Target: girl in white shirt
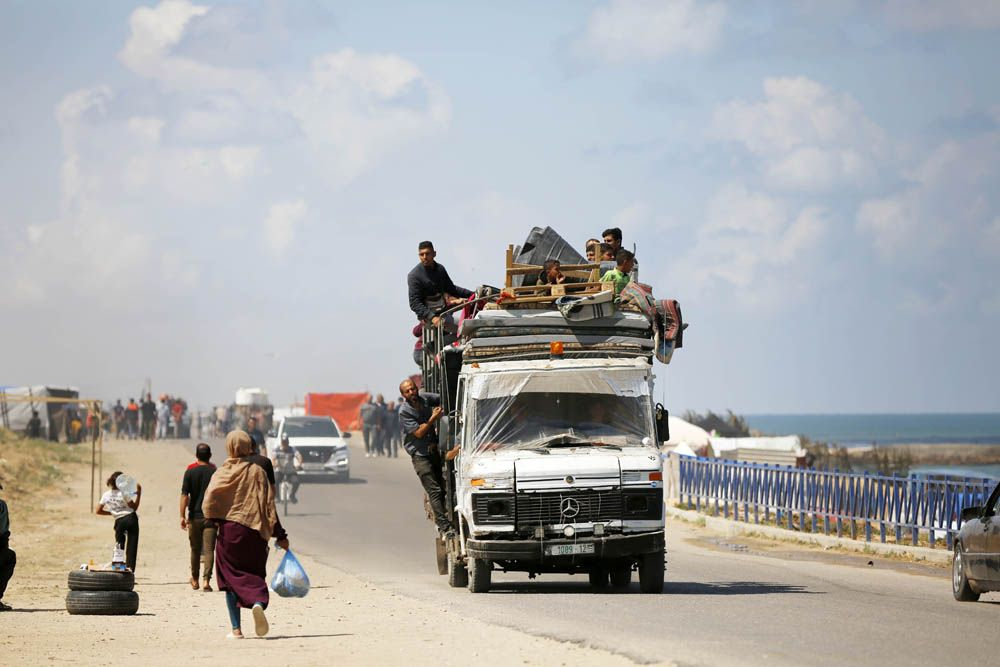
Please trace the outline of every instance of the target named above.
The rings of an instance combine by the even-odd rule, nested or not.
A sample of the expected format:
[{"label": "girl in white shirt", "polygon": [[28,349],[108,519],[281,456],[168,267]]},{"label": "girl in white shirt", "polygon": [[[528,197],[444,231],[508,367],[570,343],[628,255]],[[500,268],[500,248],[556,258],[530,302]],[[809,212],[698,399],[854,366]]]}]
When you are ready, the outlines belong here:
[{"label": "girl in white shirt", "polygon": [[117,488],[117,478],[122,475],[122,471],[115,471],[107,480],[108,491],[103,494],[95,511],[98,515],[112,515],[115,519],[114,527],[116,544],[126,551],[126,566],[135,573],[139,532],[139,523],[136,511],[139,505],[141,497],[141,485],[136,485],[136,496],[127,496]]}]

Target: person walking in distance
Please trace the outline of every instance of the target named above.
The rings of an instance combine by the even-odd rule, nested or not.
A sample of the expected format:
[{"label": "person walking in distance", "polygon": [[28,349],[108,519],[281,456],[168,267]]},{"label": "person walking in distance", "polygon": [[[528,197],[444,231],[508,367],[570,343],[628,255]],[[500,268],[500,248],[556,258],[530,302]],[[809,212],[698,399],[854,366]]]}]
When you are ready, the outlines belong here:
[{"label": "person walking in distance", "polygon": [[287,480],[291,484],[290,500],[293,504],[297,504],[297,494],[300,483],[297,470],[301,469],[303,461],[301,454],[290,446],[290,439],[287,433],[282,433],[279,447],[275,449],[271,459],[273,465],[275,477],[275,487],[279,487],[283,480]]},{"label": "person walking in distance", "polygon": [[213,476],[205,493],[202,509],[205,517],[218,523],[216,550],[216,572],[219,590],[225,591],[231,631],[226,638],[243,639],[240,608],[251,608],[257,636],[264,636],[270,630],[265,610],[269,602],[269,590],[265,579],[269,540],[273,535],[277,546],[287,551],[289,547],[288,537],[278,520],[273,487],[263,466],[252,463],[253,442],[246,432],[237,430],[229,433],[226,439],[228,458]]},{"label": "person walking in distance", "polygon": [[254,446],[255,453],[260,453],[260,451],[265,450],[265,439],[262,432],[257,425],[257,418],[254,416],[250,416],[247,421],[247,426],[246,433],[250,436]]},{"label": "person walking in distance", "polygon": [[146,397],[140,407],[142,419],[142,437],[144,440],[151,441],[155,438],[156,414],[156,406],[151,397],[151,393],[147,393]]},{"label": "person walking in distance", "polygon": [[187,531],[190,547],[190,585],[195,591],[199,588],[202,560],[204,564],[203,572],[204,582],[202,589],[206,592],[212,592],[211,582],[214,564],[214,556],[217,526],[212,522],[206,521],[202,509],[205,492],[216,469],[215,465],[210,462],[212,454],[210,446],[206,443],[199,443],[195,449],[196,461],[188,466],[183,476],[180,500],[180,516],[181,529]]},{"label": "person walking in distance", "polygon": [[369,458],[375,455],[375,438],[377,437],[376,420],[376,407],[373,400],[369,395],[369,400],[360,407],[360,418],[362,425],[362,431],[365,448],[366,458]]},{"label": "person walking in distance", "polygon": [[108,491],[104,493],[95,511],[96,514],[113,516],[115,520],[114,526],[116,545],[126,551],[126,566],[134,572],[136,568],[139,527],[137,512],[141,499],[141,485],[137,485],[135,497],[127,497],[117,486],[117,478],[124,473],[116,470],[107,480]]},{"label": "person walking in distance", "polygon": [[407,379],[402,382],[399,388],[405,402],[400,411],[400,422],[403,435],[403,448],[410,455],[413,467],[427,495],[437,527],[444,537],[451,537],[452,531],[444,504],[444,490],[445,486],[442,471],[442,461],[437,445],[437,423],[442,413],[439,395],[431,393],[419,393],[412,380]]},{"label": "person walking in distance", "polygon": [[[8,506],[4,500],[0,497],[0,612],[12,610],[11,606],[3,602],[3,598],[6,592],[8,584],[13,575],[16,564],[16,553],[9,547],[10,527]],[[0,490],[4,489],[0,483]]]},{"label": "person walking in distance", "polygon": [[387,416],[387,407],[382,394],[377,394],[375,404],[374,429],[375,427],[375,444],[374,442],[375,455],[380,457],[385,456],[386,443],[386,430],[385,428]]},{"label": "person walking in distance", "polygon": [[32,415],[27,424],[26,433],[27,437],[36,439],[41,437],[41,421],[37,410],[32,410]]},{"label": "person walking in distance", "polygon": [[160,397],[160,404],[158,409],[157,424],[157,438],[162,439],[166,439],[168,436],[168,429],[170,417],[170,407],[168,402],[168,398],[165,394]]},{"label": "person walking in distance", "polygon": [[129,440],[137,439],[136,438],[138,434],[139,414],[139,406],[133,398],[130,398],[125,412],[126,420],[126,426]]},{"label": "person walking in distance", "polygon": [[382,428],[386,457],[398,457],[398,442],[397,438],[398,428],[398,407],[395,402],[389,401],[386,406],[385,415]]},{"label": "person walking in distance", "polygon": [[117,440],[122,439],[126,431],[125,420],[125,408],[121,403],[121,399],[117,399],[115,404],[112,409],[112,414],[114,437]]}]

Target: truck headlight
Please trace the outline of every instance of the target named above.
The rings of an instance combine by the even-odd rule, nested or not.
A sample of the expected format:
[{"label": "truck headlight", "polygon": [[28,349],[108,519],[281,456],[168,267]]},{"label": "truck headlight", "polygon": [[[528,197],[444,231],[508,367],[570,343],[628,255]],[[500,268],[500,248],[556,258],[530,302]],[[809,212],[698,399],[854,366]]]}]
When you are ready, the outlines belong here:
[{"label": "truck headlight", "polygon": [[474,521],[478,524],[499,523],[513,523],[515,515],[515,503],[513,494],[505,493],[473,493],[472,500]]}]

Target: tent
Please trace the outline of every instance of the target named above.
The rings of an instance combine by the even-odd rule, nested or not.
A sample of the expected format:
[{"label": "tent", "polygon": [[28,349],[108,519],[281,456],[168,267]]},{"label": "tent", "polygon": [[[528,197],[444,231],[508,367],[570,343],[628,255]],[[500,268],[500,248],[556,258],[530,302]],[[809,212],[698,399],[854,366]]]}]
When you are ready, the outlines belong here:
[{"label": "tent", "polygon": [[305,398],[305,414],[310,415],[331,416],[341,429],[346,431],[357,430],[361,428],[360,417],[360,406],[368,401],[371,395],[365,391],[361,393],[306,393]]},{"label": "tent", "polygon": [[670,439],[665,444],[667,448],[674,447],[684,444],[694,451],[703,450],[711,444],[711,438],[709,433],[703,429],[689,422],[674,416],[668,414],[668,423],[670,434]]},{"label": "tent", "polygon": [[80,406],[73,403],[59,403],[8,401],[7,397],[28,398],[36,397],[67,398],[79,398],[79,389],[72,387],[56,387],[44,385],[19,387],[0,387],[0,426],[15,431],[23,433],[26,429],[33,410],[39,410],[42,426],[42,437],[55,441],[67,432],[66,417],[71,409],[80,410]]}]

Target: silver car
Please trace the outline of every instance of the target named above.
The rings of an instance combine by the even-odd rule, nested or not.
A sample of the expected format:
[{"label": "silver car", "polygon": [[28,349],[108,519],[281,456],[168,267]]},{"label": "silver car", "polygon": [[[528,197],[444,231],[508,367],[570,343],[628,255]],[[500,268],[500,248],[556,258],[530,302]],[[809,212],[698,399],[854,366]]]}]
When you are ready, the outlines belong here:
[{"label": "silver car", "polygon": [[302,467],[297,472],[301,480],[323,479],[348,481],[350,477],[350,458],[347,440],[350,436],[350,432],[342,432],[332,418],[321,416],[291,416],[283,419],[272,433],[268,443],[269,455],[273,455],[274,450],[283,435],[288,435],[290,446],[302,456]]},{"label": "silver car", "polygon": [[993,490],[984,507],[967,507],[961,511],[963,523],[954,544],[952,576],[953,594],[958,601],[977,601],[982,593],[1000,590],[1000,483]]}]

